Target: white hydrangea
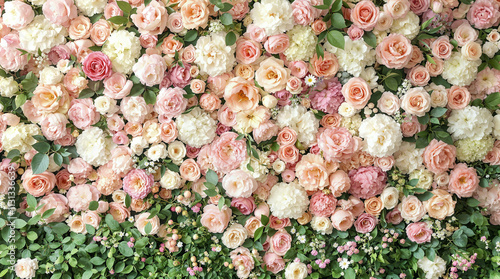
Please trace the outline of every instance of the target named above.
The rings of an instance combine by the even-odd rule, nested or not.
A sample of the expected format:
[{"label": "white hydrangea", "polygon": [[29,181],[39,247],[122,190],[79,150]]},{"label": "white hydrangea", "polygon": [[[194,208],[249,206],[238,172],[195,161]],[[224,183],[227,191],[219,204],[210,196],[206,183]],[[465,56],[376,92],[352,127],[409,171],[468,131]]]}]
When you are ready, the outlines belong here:
[{"label": "white hydrangea", "polygon": [[35,135],[41,135],[41,131],[38,125],[34,124],[29,124],[19,123],[18,125],[12,126],[6,129],[3,133],[1,137],[1,142],[4,151],[8,153],[12,150],[16,149],[20,151],[20,153],[25,153],[31,150],[33,145],[37,141],[32,137]]},{"label": "white hydrangea", "polygon": [[291,3],[286,0],[262,0],[262,1],[255,3],[253,8],[250,13],[250,16],[253,21],[255,25],[265,30],[267,36],[277,35],[285,32],[291,29],[294,25]]},{"label": "white hydrangea", "polygon": [[376,114],[375,116],[365,119],[361,124],[359,131],[359,135],[365,140],[365,150],[371,155],[377,157],[384,157],[393,155],[400,147],[402,140],[402,135],[400,125],[390,117],[384,114]]},{"label": "white hydrangea", "polygon": [[459,110],[453,110],[448,119],[449,124],[447,130],[451,135],[454,140],[466,139],[466,138],[478,140],[491,133],[493,129],[494,123],[493,124],[494,119],[489,109],[471,106],[469,106]]},{"label": "white hydrangea", "polygon": [[[269,167],[271,164],[268,156],[270,152],[264,152],[257,149],[256,150],[259,156],[259,159],[257,159],[253,156],[249,156],[244,160],[240,166],[240,169],[246,172],[259,182],[264,183],[267,178],[267,175],[269,171]],[[251,171],[247,168],[249,163],[253,170]]]},{"label": "white hydrangea", "polygon": [[378,82],[377,82],[379,78],[376,71],[373,67],[367,67],[361,72],[360,77],[366,81],[369,85],[372,90],[379,86]]},{"label": "white hydrangea", "polygon": [[477,74],[477,70],[480,64],[481,64],[481,60],[475,60],[471,61],[467,59],[462,56],[461,52],[453,52],[450,58],[444,62],[444,70],[441,76],[445,79],[450,83],[454,85],[461,86],[466,86],[476,79]]},{"label": "white hydrangea", "polygon": [[105,7],[108,1],[106,0],[75,0],[75,4],[80,11],[85,15],[89,17],[94,16],[92,15],[98,14],[104,12]]},{"label": "white hydrangea", "polygon": [[113,141],[104,131],[97,127],[90,127],[82,132],[78,137],[75,144],[78,153],[83,160],[92,165],[96,167],[106,164],[110,160],[111,156],[111,152],[116,145]]},{"label": "white hydrangea", "polygon": [[440,257],[436,255],[434,261],[429,260],[427,257],[421,258],[423,259],[418,260],[418,267],[424,271],[425,273],[425,278],[428,279],[437,279],[444,275],[446,271],[446,262]]},{"label": "white hydrangea", "polygon": [[210,143],[215,138],[216,134],[216,122],[209,114],[205,112],[200,108],[196,107],[189,113],[180,115],[176,120],[176,124],[178,129],[179,135],[179,139],[188,145],[194,147],[199,148],[206,144]]},{"label": "white hydrangea", "polygon": [[289,47],[286,49],[284,53],[287,58],[287,60],[291,61],[308,60],[313,57],[315,52],[315,48],[317,41],[317,37],[314,33],[311,27],[307,26],[297,25],[286,34],[289,36],[290,43]]},{"label": "white hydrangea", "polygon": [[236,62],[235,53],[235,43],[231,46],[226,46],[225,39],[226,33],[220,32],[216,33],[212,33],[209,35],[200,37],[197,42],[196,46],[195,57],[195,63],[199,66],[201,74],[205,73],[211,76],[216,76],[231,71]]},{"label": "white hydrangea", "polygon": [[333,225],[329,218],[326,217],[314,216],[311,221],[311,227],[322,234],[331,234],[333,231]]},{"label": "white hydrangea", "polygon": [[418,169],[411,172],[409,176],[410,180],[414,179],[418,179],[418,183],[415,187],[423,189],[428,190],[431,188],[433,181],[433,174],[429,170],[422,168],[423,169]]},{"label": "white hydrangea", "polygon": [[19,92],[19,88],[18,84],[14,79],[12,76],[10,76],[6,78],[0,76],[0,94],[1,96],[11,98]]},{"label": "white hydrangea", "polygon": [[359,77],[366,67],[374,64],[376,59],[376,51],[370,46],[365,43],[364,40],[360,40],[352,41],[348,36],[344,36],[345,44],[344,49],[337,48],[333,46],[326,41],[324,45],[326,50],[330,52],[335,54],[338,59],[340,71],[346,71],[356,77]]},{"label": "white hydrangea", "polygon": [[180,188],[182,184],[182,180],[179,174],[170,170],[167,169],[164,174],[161,178],[160,181],[160,185],[164,188],[168,190],[171,190]]},{"label": "white hydrangea", "polygon": [[297,137],[298,141],[306,146],[309,146],[315,139],[317,131],[319,127],[319,120],[317,119],[312,111],[309,111],[304,107],[300,105],[294,106],[289,105],[282,108],[279,113],[277,117],[277,123],[280,128],[287,126],[297,132]]},{"label": "white hydrangea", "polygon": [[107,40],[102,49],[102,52],[108,56],[112,62],[112,66],[114,71],[124,74],[130,74],[137,58],[141,55],[141,47],[139,38],[135,36],[134,32],[129,32],[125,30],[119,30],[114,32],[113,32]]},{"label": "white hydrangea", "polygon": [[309,204],[309,201],[307,193],[304,188],[299,185],[296,181],[289,183],[278,183],[271,189],[269,197],[267,202],[273,215],[279,218],[300,218],[307,209]]},{"label": "white hydrangea", "polygon": [[51,23],[46,17],[42,15],[37,15],[34,19],[28,26],[20,30],[19,31],[20,44],[22,49],[32,53],[37,53],[40,49],[40,51],[45,53],[49,51],[52,47],[65,43],[65,36],[67,36],[67,30],[65,27]]},{"label": "white hydrangea", "polygon": [[418,34],[420,30],[420,20],[418,16],[412,12],[408,12],[407,16],[397,19],[394,20],[392,25],[390,29],[390,33],[397,33],[402,35],[406,37],[410,40],[414,39]]},{"label": "white hydrangea", "polygon": [[417,169],[421,168],[423,164],[423,158],[422,156],[424,149],[416,149],[415,143],[406,142],[402,142],[402,143],[398,151],[394,155],[395,161],[395,165],[403,174],[408,174],[412,172]]},{"label": "white hydrangea", "polygon": [[493,131],[493,136],[496,138],[494,139],[500,140],[500,114],[498,114],[493,117],[493,122],[494,126]]}]

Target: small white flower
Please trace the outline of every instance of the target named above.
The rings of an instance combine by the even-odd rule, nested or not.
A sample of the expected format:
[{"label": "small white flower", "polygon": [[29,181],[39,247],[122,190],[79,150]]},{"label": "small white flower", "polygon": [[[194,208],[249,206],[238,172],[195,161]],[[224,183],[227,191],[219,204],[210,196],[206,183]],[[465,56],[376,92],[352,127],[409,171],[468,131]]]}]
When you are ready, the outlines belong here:
[{"label": "small white flower", "polygon": [[348,259],[342,258],[343,259],[339,262],[339,266],[343,269],[345,270],[345,269],[349,268],[350,263]]},{"label": "small white flower", "polygon": [[313,86],[316,82],[317,81],[316,77],[312,75],[308,75],[307,77],[306,75],[305,81],[306,85],[311,86]]}]

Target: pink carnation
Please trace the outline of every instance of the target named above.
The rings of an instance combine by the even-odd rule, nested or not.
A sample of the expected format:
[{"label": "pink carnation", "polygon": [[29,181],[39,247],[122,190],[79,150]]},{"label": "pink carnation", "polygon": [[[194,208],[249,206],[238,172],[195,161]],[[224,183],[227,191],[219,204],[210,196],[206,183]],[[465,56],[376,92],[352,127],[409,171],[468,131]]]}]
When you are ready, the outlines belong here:
[{"label": "pink carnation", "polygon": [[381,194],[385,187],[387,179],[387,175],[380,168],[372,166],[368,166],[366,167],[360,167],[359,169],[351,170],[349,173],[349,177],[351,180],[351,187],[349,193],[353,195],[358,198],[367,199],[375,196]]},{"label": "pink carnation", "polygon": [[498,25],[500,20],[500,15],[499,6],[498,2],[490,0],[478,0],[473,3],[469,10],[467,14],[467,20],[475,27],[479,29],[484,29],[489,28],[495,25]]},{"label": "pink carnation", "polygon": [[124,191],[128,193],[133,199],[142,199],[146,197],[151,191],[154,182],[154,178],[152,174],[147,174],[144,170],[140,169],[134,169],[128,173],[123,180],[123,187]]},{"label": "pink carnation", "polygon": [[333,213],[335,210],[337,203],[337,201],[335,197],[331,194],[324,194],[323,191],[317,191],[311,198],[310,203],[309,210],[313,215],[323,217],[330,217]]},{"label": "pink carnation", "polygon": [[310,93],[310,99],[312,108],[322,111],[329,114],[337,113],[339,108],[341,104],[345,99],[341,92],[342,86],[336,77],[328,80],[324,81],[325,88],[321,90],[315,90]]}]

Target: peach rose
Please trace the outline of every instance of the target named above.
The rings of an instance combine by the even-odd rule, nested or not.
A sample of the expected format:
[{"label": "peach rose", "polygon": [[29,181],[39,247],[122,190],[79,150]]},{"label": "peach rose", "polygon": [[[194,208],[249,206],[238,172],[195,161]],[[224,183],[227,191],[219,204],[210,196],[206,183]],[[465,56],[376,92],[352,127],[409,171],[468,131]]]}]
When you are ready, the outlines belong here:
[{"label": "peach rose", "polygon": [[145,6],[144,4],[138,7],[136,13],[131,16],[132,22],[137,26],[140,33],[143,34],[157,35],[163,33],[164,29],[165,29],[167,24],[168,14],[163,2],[159,1],[151,1],[150,5]]},{"label": "peach rose", "polygon": [[472,167],[467,167],[467,165],[463,163],[459,163],[461,164],[457,164],[450,174],[450,179],[448,189],[451,193],[455,193],[459,198],[467,197],[471,197],[474,192],[479,186],[479,179],[477,175],[476,170]]},{"label": "peach rose", "polygon": [[444,172],[451,168],[453,168],[456,156],[456,147],[437,140],[433,139],[430,143],[425,149],[424,154],[423,152],[424,163],[427,168],[430,171],[436,174]]},{"label": "peach rose", "polygon": [[22,186],[27,192],[35,197],[39,197],[50,193],[55,186],[56,182],[56,178],[54,174],[49,172],[43,172],[39,174],[33,174],[33,171],[31,169],[27,169],[21,178],[22,180]]},{"label": "peach rose", "polygon": [[106,41],[110,35],[112,30],[111,24],[107,21],[103,19],[101,19],[97,21],[97,22],[93,24],[91,29],[90,30],[90,39],[98,46],[102,46]]},{"label": "peach rose", "polygon": [[431,77],[435,77],[443,73],[444,69],[444,61],[438,58],[434,57],[434,59],[433,57],[434,63],[432,63],[428,61],[426,62],[425,66],[429,73]]},{"label": "peach rose", "polygon": [[65,222],[67,222],[71,232],[85,234],[87,233],[85,224],[83,221],[83,220],[82,216],[78,215],[75,215],[71,217]]},{"label": "peach rose", "polygon": [[111,202],[110,204],[109,202],[109,214],[111,214],[116,221],[120,223],[125,222],[130,216],[130,210],[125,207],[122,203],[115,202]]},{"label": "peach rose", "polygon": [[464,57],[468,60],[470,60],[472,61],[480,59],[480,58],[482,54],[482,48],[480,44],[476,42],[469,42],[461,48],[461,52]]},{"label": "peach rose", "polygon": [[329,128],[340,127],[341,122],[342,118],[338,113],[333,113],[331,114],[327,114],[323,116],[320,122],[320,125],[326,128],[331,127]]},{"label": "peach rose", "polygon": [[377,23],[379,12],[379,10],[372,1],[366,0],[358,2],[355,6],[351,11],[350,17],[352,22],[360,28],[366,31],[370,31],[374,28]]},{"label": "peach rose", "polygon": [[404,67],[410,61],[412,52],[412,47],[411,43],[407,38],[402,35],[398,34],[391,34],[384,38],[381,43],[377,45],[376,52],[377,61],[381,64],[385,65],[389,68],[400,69]]},{"label": "peach rose", "polygon": [[224,98],[228,107],[234,112],[238,112],[246,110],[252,110],[256,108],[260,99],[260,95],[258,89],[253,82],[244,79],[240,77],[237,77],[230,79],[225,88],[224,93]]},{"label": "peach rose", "polygon": [[188,181],[195,181],[199,179],[201,175],[200,168],[198,164],[192,159],[187,159],[181,164],[180,169],[180,174],[182,178]]},{"label": "peach rose", "polygon": [[247,80],[253,80],[255,72],[252,66],[250,65],[243,64],[239,64],[234,67],[233,72],[235,76],[243,78]]},{"label": "peach rose", "polygon": [[339,69],[339,64],[337,58],[334,54],[328,52],[324,52],[324,57],[318,57],[316,53],[313,58],[310,60],[309,71],[314,75],[319,77],[323,77],[327,78],[335,76]]},{"label": "peach rose", "polygon": [[405,111],[406,113],[418,116],[424,116],[426,112],[430,111],[431,103],[431,99],[429,95],[424,88],[420,87],[415,87],[408,90],[406,94],[401,98],[401,106]]},{"label": "peach rose", "polygon": [[384,11],[388,12],[392,17],[392,18],[397,19],[405,17],[410,10],[410,2],[407,0],[389,0],[384,6]]},{"label": "peach rose", "polygon": [[219,210],[218,206],[213,204],[205,205],[200,221],[203,226],[207,228],[209,232],[214,233],[222,233],[227,226],[231,217],[232,213],[231,209],[227,206],[223,206],[222,210]]},{"label": "peach rose", "polygon": [[379,197],[373,197],[368,199],[364,201],[365,208],[365,212],[374,216],[378,216],[384,207],[384,205],[382,201]]},{"label": "peach rose", "polygon": [[453,46],[449,41],[449,37],[447,36],[442,36],[438,38],[430,45],[432,53],[435,57],[446,60],[446,59],[450,58],[451,54],[452,54]]},{"label": "peach rose", "polygon": [[340,209],[337,209],[333,214],[331,217],[332,224],[334,228],[340,231],[346,231],[351,228],[354,223],[354,218],[353,214],[349,211]]},{"label": "peach rose", "polygon": [[172,13],[168,16],[166,26],[172,33],[179,33],[185,30],[182,20],[182,16],[179,12],[176,12]]},{"label": "peach rose", "polygon": [[368,84],[364,79],[357,77],[352,77],[342,88],[342,93],[347,103],[351,104],[354,108],[359,110],[364,108],[368,102],[370,98],[372,93]]},{"label": "peach rose", "polygon": [[376,166],[383,170],[384,171],[389,171],[393,166],[395,161],[393,156],[388,156],[390,157],[381,157],[375,158],[374,162],[374,166]]},{"label": "peach rose", "polygon": [[260,65],[256,72],[256,77],[255,79],[258,83],[261,86],[268,92],[273,93],[281,90],[285,88],[288,80],[290,76],[291,70],[284,67],[284,61],[273,57],[269,57],[260,63]]},{"label": "peach rose", "polygon": [[291,163],[292,164],[298,161],[299,157],[299,150],[293,145],[287,145],[285,146],[280,146],[280,147],[278,151],[278,157],[283,161],[287,163]]},{"label": "peach rose", "polygon": [[41,215],[48,210],[55,209],[55,211],[49,217],[44,220],[46,223],[57,222],[62,222],[66,219],[65,215],[69,213],[68,200],[66,197],[60,194],[50,193],[42,198],[38,203],[37,208],[40,208],[34,212]]},{"label": "peach rose", "polygon": [[417,222],[421,220],[425,213],[425,208],[422,203],[416,196],[411,195],[403,198],[402,202],[399,204],[398,209],[401,213],[401,216],[406,220],[412,221],[413,222]]},{"label": "peach rose", "polygon": [[328,175],[323,158],[319,155],[312,154],[308,154],[303,156],[297,164],[295,168],[297,178],[298,178],[300,185],[304,187],[308,191],[313,191],[318,189],[322,189],[328,185]]},{"label": "peach rose", "polygon": [[452,199],[452,195],[445,190],[439,189],[431,191],[434,195],[428,200],[423,202],[424,205],[430,217],[440,220],[444,220],[445,218],[453,215],[456,202]]},{"label": "peach rose", "polygon": [[329,188],[332,193],[335,197],[339,197],[350,189],[350,181],[349,177],[347,173],[341,170],[337,170],[329,176],[329,184],[330,184]]},{"label": "peach rose", "polygon": [[457,42],[459,46],[463,46],[470,42],[474,42],[478,37],[478,32],[473,28],[472,28],[468,22],[463,22],[459,27],[455,29],[454,34],[454,38]]},{"label": "peach rose", "polygon": [[264,45],[266,51],[272,54],[277,54],[282,53],[288,48],[290,43],[288,35],[284,34],[278,34],[280,35],[275,35],[268,37],[268,38]]},{"label": "peach rose", "polygon": [[261,52],[261,48],[262,48],[261,44],[253,40],[244,37],[240,37],[236,42],[236,59],[239,63],[248,64],[252,64],[257,61],[258,58],[260,58]]},{"label": "peach rose", "polygon": [[312,28],[315,35],[318,35],[327,29],[327,24],[321,19],[317,19],[311,24],[311,28]]},{"label": "peach rose", "polygon": [[212,94],[206,93],[208,94],[204,94],[201,96],[199,101],[200,107],[209,112],[213,112],[221,107],[221,101],[218,97],[213,94]]},{"label": "peach rose", "polygon": [[93,211],[89,211],[82,214],[82,219],[85,225],[90,225],[95,228],[97,229],[99,226],[100,221],[101,223],[101,217],[97,214],[98,213]]},{"label": "peach rose", "polygon": [[467,88],[459,86],[452,86],[451,88],[447,89],[447,93],[448,107],[450,109],[457,110],[465,108],[469,103],[471,99],[471,95]]},{"label": "peach rose", "polygon": [[424,59],[423,54],[419,47],[412,45],[412,52],[410,60],[406,65],[405,68],[412,68],[416,66],[421,63]]},{"label": "peach rose", "polygon": [[423,66],[419,65],[415,67],[414,67],[408,72],[407,77],[410,81],[413,86],[423,86],[427,85],[430,79],[430,74],[427,68]]},{"label": "peach rose", "polygon": [[276,141],[277,141],[279,145],[294,145],[297,139],[297,132],[294,130],[288,127],[284,127],[278,134]]},{"label": "peach rose", "polygon": [[187,29],[198,29],[199,27],[203,28],[207,27],[208,19],[210,12],[208,6],[209,2],[205,0],[182,0],[179,4],[180,8],[180,12],[182,17],[182,22],[183,26]]},{"label": "peach rose", "polygon": [[[134,225],[139,231],[142,235],[153,235],[159,232],[160,222],[159,217],[155,216],[151,218],[149,218],[150,214],[149,212],[146,212],[142,213],[137,216],[136,217]],[[144,230],[149,223],[151,226],[151,231],[148,233]]]},{"label": "peach rose", "polygon": [[174,38],[175,36],[174,34],[170,34],[170,35],[164,38],[160,48],[162,52],[170,57],[174,57],[176,51],[179,52],[181,51],[183,44],[179,41]]},{"label": "peach rose", "polygon": [[292,238],[290,234],[283,230],[277,232],[271,237],[269,241],[270,245],[270,250],[280,256],[284,256],[289,249],[291,248],[291,244]]},{"label": "peach rose", "polygon": [[68,111],[70,103],[70,98],[67,92],[61,84],[51,85],[45,85],[39,84],[33,93],[34,95],[31,100],[38,113],[43,114],[43,115],[56,112],[65,114]]},{"label": "peach rose", "polygon": [[389,115],[392,115],[399,111],[400,107],[400,101],[398,97],[392,93],[390,92],[384,92],[380,98],[377,102],[377,106],[380,110],[380,111]]},{"label": "peach rose", "polygon": [[90,37],[90,30],[92,26],[92,23],[91,23],[89,18],[82,15],[80,15],[72,20],[68,29],[68,32],[71,39],[75,40],[82,39],[86,39]]}]

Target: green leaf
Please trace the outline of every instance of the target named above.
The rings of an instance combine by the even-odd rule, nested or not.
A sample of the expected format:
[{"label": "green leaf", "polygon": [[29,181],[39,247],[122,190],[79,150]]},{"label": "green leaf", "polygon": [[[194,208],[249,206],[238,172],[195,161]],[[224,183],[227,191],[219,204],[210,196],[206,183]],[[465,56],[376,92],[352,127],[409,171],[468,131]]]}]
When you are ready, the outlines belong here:
[{"label": "green leaf", "polygon": [[365,32],[363,36],[365,43],[374,48],[376,48],[377,44],[377,40],[375,34],[372,33],[374,32]]},{"label": "green leaf", "polygon": [[93,24],[97,22],[103,15],[102,13],[100,14],[95,14],[94,16],[90,17],[91,23]]},{"label": "green leaf", "polygon": [[20,229],[25,227],[27,224],[27,222],[22,219],[19,218],[14,220],[14,226],[16,229]]},{"label": "green leaf", "polygon": [[61,166],[63,162],[63,158],[62,155],[58,154],[60,153],[55,153],[53,158],[55,163],[59,166]]},{"label": "green leaf", "polygon": [[7,158],[12,159],[17,156],[20,156],[20,151],[16,149],[11,150],[7,155]]},{"label": "green leaf", "polygon": [[418,248],[413,254],[415,258],[420,259],[422,259],[423,258],[425,254],[422,248]]},{"label": "green leaf", "polygon": [[227,26],[228,25],[234,24],[233,23],[233,19],[232,15],[228,13],[224,13],[220,18],[222,24]]},{"label": "green leaf", "polygon": [[434,17],[431,18],[422,23],[421,28],[421,30],[423,30],[427,28],[434,18]]},{"label": "green leaf", "polygon": [[98,266],[104,264],[105,260],[101,258],[96,256],[97,257],[94,257],[89,261],[93,264]]},{"label": "green leaf", "polygon": [[21,85],[24,90],[28,93],[32,93],[36,88],[38,84],[38,79],[33,72],[29,72],[26,76],[21,82]]},{"label": "green leaf", "polygon": [[431,192],[428,191],[422,194],[417,194],[418,199],[421,201],[426,201],[433,197],[435,195]]},{"label": "green leaf", "polygon": [[31,166],[33,171],[33,174],[39,174],[47,170],[50,161],[48,155],[46,154],[40,153],[36,153],[32,160]]},{"label": "green leaf", "polygon": [[91,201],[89,204],[89,210],[92,211],[97,210],[98,206],[99,208],[99,203],[96,201]]},{"label": "green leaf", "polygon": [[147,223],[144,229],[144,232],[148,235],[150,234],[152,230],[152,226],[151,222],[147,222]]},{"label": "green leaf", "polygon": [[27,194],[27,198],[26,196],[28,206],[34,210],[37,206],[37,202],[35,197],[30,194]]},{"label": "green leaf", "polygon": [[105,221],[106,223],[112,231],[116,231],[120,230],[120,226],[118,222],[115,220],[111,214],[107,214],[105,218]]},{"label": "green leaf", "polygon": [[342,49],[344,49],[345,43],[344,37],[341,32],[340,32],[336,30],[331,30],[333,31],[328,32],[327,37],[328,42],[333,46]]},{"label": "green leaf", "polygon": [[264,226],[268,226],[267,225],[269,221],[269,217],[265,215],[261,215],[261,222]]},{"label": "green leaf", "polygon": [[132,199],[131,201],[131,197],[128,193],[125,198],[125,205],[127,208],[130,207],[131,203]]},{"label": "green leaf", "polygon": [[498,92],[496,92],[489,95],[484,99],[484,103],[485,107],[491,110],[495,110],[498,109],[498,105],[500,104],[500,93]]},{"label": "green leaf", "polygon": [[198,33],[197,30],[189,30],[184,37],[184,39],[186,42],[190,42],[194,41],[198,37]]},{"label": "green leaf", "polygon": [[347,268],[349,269],[345,270],[344,274],[344,278],[347,279],[356,279],[356,273],[353,268]]},{"label": "green leaf", "polygon": [[93,97],[95,94],[96,93],[92,90],[88,88],[87,88],[83,90],[82,90],[78,96],[78,99],[84,99]]},{"label": "green leaf", "polygon": [[447,108],[441,107],[437,107],[433,109],[432,109],[430,113],[431,116],[438,118],[444,115],[448,110]]},{"label": "green leaf", "polygon": [[27,234],[27,238],[32,241],[36,240],[38,237],[37,233],[34,231],[29,231]]},{"label": "green leaf", "polygon": [[229,46],[233,45],[236,41],[236,37],[235,33],[231,31],[232,32],[227,33],[226,37],[225,38],[225,42],[227,46]]},{"label": "green leaf", "polygon": [[477,207],[480,203],[477,199],[473,198],[468,198],[467,200],[467,204],[471,207]]},{"label": "green leaf", "polygon": [[27,100],[27,96],[24,94],[20,94],[15,97],[15,104],[16,108],[18,108],[22,106],[26,101]]},{"label": "green leaf", "polygon": [[126,14],[130,14],[130,13],[132,9],[131,5],[127,2],[123,1],[116,1],[117,4],[120,9]]},{"label": "green leaf", "polygon": [[483,224],[484,217],[483,216],[480,212],[476,211],[471,215],[471,221],[478,226],[482,226]]},{"label": "green leaf", "polygon": [[133,256],[134,253],[132,249],[128,246],[126,241],[123,241],[118,245],[119,251],[122,255],[126,257],[130,257]]},{"label": "green leaf", "polygon": [[387,88],[393,91],[397,91],[398,87],[398,83],[396,79],[392,77],[391,77],[384,79],[384,83]]},{"label": "green leaf", "polygon": [[416,147],[417,149],[424,148],[429,144],[429,142],[427,138],[428,137],[418,137],[416,141]]},{"label": "green leaf", "polygon": [[342,29],[346,27],[347,27],[345,20],[342,14],[343,13],[334,13],[332,16],[331,20],[332,26],[336,29]]},{"label": "green leaf", "polygon": [[329,9],[332,2],[332,0],[325,0],[324,2],[323,0],[323,5],[313,6],[314,7],[318,9],[325,10]]},{"label": "green leaf", "polygon": [[212,185],[217,185],[219,180],[218,176],[216,172],[210,169],[209,169],[206,174],[206,181],[209,183],[214,184]]},{"label": "green leaf", "polygon": [[277,142],[273,142],[270,148],[272,148],[270,149],[276,152],[278,151],[280,146],[279,145]]},{"label": "green leaf", "polygon": [[332,12],[335,13],[341,10],[341,9],[343,2],[342,0],[336,0],[332,6],[331,9]]},{"label": "green leaf", "polygon": [[257,228],[257,229],[254,234],[254,241],[255,241],[259,240],[263,233],[263,231],[265,227],[261,227]]},{"label": "green leaf", "polygon": [[147,104],[155,104],[156,100],[156,96],[155,92],[151,90],[147,90],[144,94],[144,99]]},{"label": "green leaf", "polygon": [[32,145],[32,146],[34,149],[40,153],[47,153],[50,149],[50,144],[46,142],[38,142]]},{"label": "green leaf", "polygon": [[41,217],[42,219],[46,219],[50,217],[54,212],[56,208],[51,208],[53,209],[50,209],[44,212],[43,213]]},{"label": "green leaf", "polygon": [[316,47],[316,53],[318,57],[324,58],[324,51],[320,44],[317,44]]},{"label": "green leaf", "polygon": [[223,206],[224,208],[225,203],[225,199],[222,195],[218,201],[218,206],[219,210],[222,210]]},{"label": "green leaf", "polygon": [[485,178],[481,178],[479,184],[481,187],[486,188],[489,186],[489,180]]},{"label": "green leaf", "polygon": [[426,254],[427,258],[431,261],[434,261],[435,259],[436,253],[434,249],[433,248],[429,248],[426,252]]},{"label": "green leaf", "polygon": [[51,227],[53,232],[54,232],[58,235],[62,235],[68,232],[70,228],[69,227],[69,226],[64,223],[56,223],[52,226]]},{"label": "green leaf", "polygon": [[129,21],[128,17],[120,16],[115,16],[108,19],[109,22],[119,25],[127,25]]},{"label": "green leaf", "polygon": [[429,122],[430,118],[429,114],[426,113],[424,116],[418,117],[418,120],[420,124],[425,125]]}]

